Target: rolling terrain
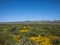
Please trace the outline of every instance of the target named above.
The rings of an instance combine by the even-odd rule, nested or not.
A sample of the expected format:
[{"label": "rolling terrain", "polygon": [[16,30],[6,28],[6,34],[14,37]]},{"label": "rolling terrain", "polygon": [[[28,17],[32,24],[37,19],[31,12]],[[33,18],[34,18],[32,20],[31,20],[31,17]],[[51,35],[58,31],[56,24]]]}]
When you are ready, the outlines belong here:
[{"label": "rolling terrain", "polygon": [[15,22],[0,22],[0,45],[60,45],[60,21],[59,20],[57,21],[29,21]]}]

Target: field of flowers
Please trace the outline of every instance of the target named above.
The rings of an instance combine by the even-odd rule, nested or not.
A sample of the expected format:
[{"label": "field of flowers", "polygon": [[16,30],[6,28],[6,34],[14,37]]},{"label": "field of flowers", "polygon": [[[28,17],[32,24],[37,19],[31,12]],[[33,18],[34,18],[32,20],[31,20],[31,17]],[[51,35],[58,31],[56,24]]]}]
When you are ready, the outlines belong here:
[{"label": "field of flowers", "polygon": [[0,24],[0,45],[60,45],[60,25],[56,24]]}]

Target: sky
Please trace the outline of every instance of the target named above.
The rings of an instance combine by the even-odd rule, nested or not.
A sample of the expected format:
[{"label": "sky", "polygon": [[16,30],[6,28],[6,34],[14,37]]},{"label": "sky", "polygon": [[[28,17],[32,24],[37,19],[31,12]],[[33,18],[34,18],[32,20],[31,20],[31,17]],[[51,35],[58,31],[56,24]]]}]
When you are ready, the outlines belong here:
[{"label": "sky", "polygon": [[10,22],[23,21],[29,21],[42,20],[60,20],[60,1],[58,0],[0,0],[0,22]]}]

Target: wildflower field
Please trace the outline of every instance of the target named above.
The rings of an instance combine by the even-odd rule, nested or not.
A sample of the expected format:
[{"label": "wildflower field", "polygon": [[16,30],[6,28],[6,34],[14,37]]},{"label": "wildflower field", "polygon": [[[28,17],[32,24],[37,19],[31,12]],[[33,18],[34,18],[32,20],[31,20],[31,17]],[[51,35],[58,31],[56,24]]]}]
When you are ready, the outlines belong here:
[{"label": "wildflower field", "polygon": [[0,45],[60,45],[60,25],[58,24],[0,24]]}]

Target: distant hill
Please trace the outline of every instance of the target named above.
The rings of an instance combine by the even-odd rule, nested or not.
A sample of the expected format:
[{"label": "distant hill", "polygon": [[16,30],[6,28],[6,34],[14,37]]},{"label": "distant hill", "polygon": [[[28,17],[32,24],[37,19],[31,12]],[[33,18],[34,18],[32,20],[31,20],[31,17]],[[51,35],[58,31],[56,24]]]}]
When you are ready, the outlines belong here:
[{"label": "distant hill", "polygon": [[14,22],[0,22],[0,24],[60,24],[60,20],[49,21],[45,20],[40,20],[38,21],[26,21]]}]

